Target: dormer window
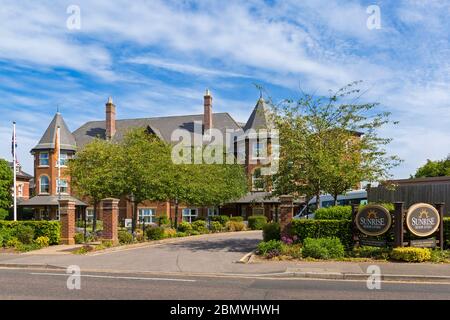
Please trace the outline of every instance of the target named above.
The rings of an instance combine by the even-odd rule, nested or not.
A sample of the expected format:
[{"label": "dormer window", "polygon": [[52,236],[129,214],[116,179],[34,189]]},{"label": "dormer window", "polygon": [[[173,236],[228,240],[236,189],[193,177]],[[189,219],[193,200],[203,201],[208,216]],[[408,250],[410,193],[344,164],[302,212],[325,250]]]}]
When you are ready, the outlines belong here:
[{"label": "dormer window", "polygon": [[39,153],[39,166],[49,166],[49,153],[47,152],[43,152]]}]

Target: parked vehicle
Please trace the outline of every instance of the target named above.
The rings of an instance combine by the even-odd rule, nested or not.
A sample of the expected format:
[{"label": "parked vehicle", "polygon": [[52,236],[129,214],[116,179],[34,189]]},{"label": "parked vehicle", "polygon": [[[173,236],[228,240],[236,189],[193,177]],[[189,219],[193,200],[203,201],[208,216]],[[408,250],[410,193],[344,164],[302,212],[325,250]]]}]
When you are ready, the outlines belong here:
[{"label": "parked vehicle", "polygon": [[[356,204],[367,204],[367,191],[363,189],[359,190],[354,190],[350,191],[343,195],[338,195],[338,205],[343,205],[341,206]],[[314,219],[314,212],[317,207],[316,201],[316,197],[315,197],[309,201],[308,205],[305,205],[295,214],[294,219]],[[320,196],[320,207],[329,207],[335,205],[335,201],[333,196],[328,194]]]}]

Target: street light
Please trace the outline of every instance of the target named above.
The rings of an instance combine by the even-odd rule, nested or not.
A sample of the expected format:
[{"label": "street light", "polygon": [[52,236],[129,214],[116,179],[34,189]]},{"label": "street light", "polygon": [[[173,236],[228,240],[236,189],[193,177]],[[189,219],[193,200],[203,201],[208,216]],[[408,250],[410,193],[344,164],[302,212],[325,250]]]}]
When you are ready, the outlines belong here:
[{"label": "street light", "polygon": [[134,215],[135,209],[134,207],[135,197],[133,193],[131,193],[131,195],[129,197],[130,203],[131,201],[132,215],[132,229],[131,231],[133,239],[134,241],[134,232],[137,222],[135,219]]}]

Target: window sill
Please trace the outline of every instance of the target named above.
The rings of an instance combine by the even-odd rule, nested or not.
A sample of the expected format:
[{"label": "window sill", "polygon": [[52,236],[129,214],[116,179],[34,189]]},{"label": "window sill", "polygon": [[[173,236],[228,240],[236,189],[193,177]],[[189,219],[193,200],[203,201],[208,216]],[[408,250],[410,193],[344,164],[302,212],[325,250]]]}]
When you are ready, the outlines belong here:
[{"label": "window sill", "polygon": [[47,165],[39,165],[38,168],[48,168],[51,166]]}]

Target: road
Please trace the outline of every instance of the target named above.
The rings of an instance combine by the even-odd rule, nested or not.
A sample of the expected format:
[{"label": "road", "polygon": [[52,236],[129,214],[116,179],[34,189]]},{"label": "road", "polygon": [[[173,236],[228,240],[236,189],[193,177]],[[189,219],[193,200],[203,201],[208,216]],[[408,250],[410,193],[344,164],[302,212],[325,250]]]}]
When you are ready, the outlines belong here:
[{"label": "road", "polygon": [[365,281],[342,281],[291,279],[272,279],[232,277],[206,277],[155,275],[138,274],[102,273],[82,273],[80,280],[80,290],[68,290],[67,285],[68,275],[62,271],[49,271],[22,269],[0,269],[0,299],[152,299],[179,300],[183,299],[196,300],[222,299],[233,300],[247,299],[251,300],[294,299],[400,299],[408,300],[415,299],[429,299],[433,300],[450,299],[450,285],[434,283],[382,283],[380,290],[368,290]]}]

